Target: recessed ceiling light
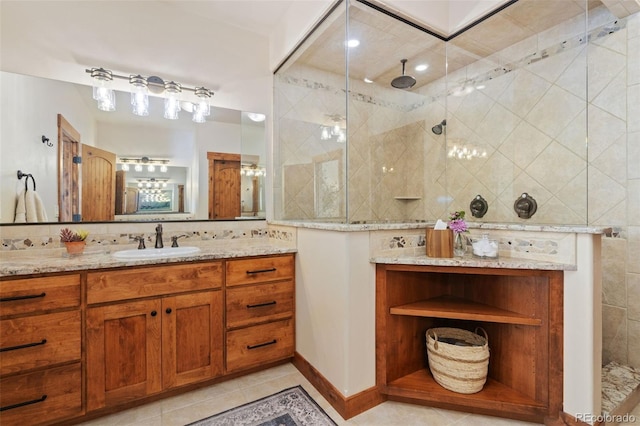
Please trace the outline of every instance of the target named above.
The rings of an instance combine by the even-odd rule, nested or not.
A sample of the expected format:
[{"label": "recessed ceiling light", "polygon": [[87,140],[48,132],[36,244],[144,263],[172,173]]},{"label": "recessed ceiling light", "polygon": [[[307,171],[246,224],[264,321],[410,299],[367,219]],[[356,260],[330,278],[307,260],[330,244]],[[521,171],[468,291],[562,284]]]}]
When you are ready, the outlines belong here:
[{"label": "recessed ceiling light", "polygon": [[356,39],[352,39],[348,41],[347,44],[348,47],[355,47],[359,46],[360,42],[360,41]]},{"label": "recessed ceiling light", "polygon": [[419,71],[424,71],[428,69],[428,65],[426,64],[420,64],[415,67],[415,70],[421,72]]},{"label": "recessed ceiling light", "polygon": [[481,90],[485,88],[487,86],[483,85],[479,85],[475,87],[477,88],[475,89]]},{"label": "recessed ceiling light", "polygon": [[364,78],[364,82],[367,83],[373,83],[373,80],[371,80],[368,78]]}]

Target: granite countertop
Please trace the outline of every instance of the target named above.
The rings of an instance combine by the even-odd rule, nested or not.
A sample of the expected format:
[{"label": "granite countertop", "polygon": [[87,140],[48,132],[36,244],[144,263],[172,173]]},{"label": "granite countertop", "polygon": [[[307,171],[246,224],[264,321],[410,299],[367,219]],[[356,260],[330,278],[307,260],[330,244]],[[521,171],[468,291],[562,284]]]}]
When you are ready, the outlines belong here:
[{"label": "granite countertop", "polygon": [[437,258],[427,257],[426,255],[416,256],[380,257],[374,257],[369,260],[373,263],[386,264],[421,265],[436,266],[470,267],[485,268],[517,269],[538,270],[550,270],[573,271],[577,271],[577,266],[570,264],[564,264],[545,261],[507,257],[500,257],[496,259],[478,258],[468,254],[463,257],[445,258]]},{"label": "granite countertop", "polygon": [[[280,247],[266,243],[256,244],[227,244],[205,245],[199,246],[202,251],[193,254],[164,258],[159,258],[128,260],[116,259],[109,251],[102,248],[96,248],[88,247],[82,255],[74,256],[69,256],[64,249],[47,250],[48,254],[31,254],[23,253],[13,256],[3,256],[2,262],[0,266],[0,277],[7,277],[46,273],[66,272],[110,268],[159,264],[167,264],[183,262],[212,260],[219,259],[292,253],[298,252],[294,247]],[[124,249],[118,247],[118,251]]]}]

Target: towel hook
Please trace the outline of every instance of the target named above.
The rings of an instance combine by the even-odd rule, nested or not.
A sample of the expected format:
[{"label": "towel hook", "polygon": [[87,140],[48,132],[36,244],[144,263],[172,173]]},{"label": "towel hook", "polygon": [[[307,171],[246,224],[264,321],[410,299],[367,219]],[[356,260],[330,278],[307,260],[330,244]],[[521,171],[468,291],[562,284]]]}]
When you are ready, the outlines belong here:
[{"label": "towel hook", "polygon": [[43,144],[44,142],[47,146],[52,147],[53,147],[53,143],[51,143],[49,138],[48,138],[44,135],[42,135],[41,139]]},{"label": "towel hook", "polygon": [[30,174],[22,172],[23,171],[19,170],[17,172],[17,177],[20,181],[23,177],[27,177],[31,175]]}]

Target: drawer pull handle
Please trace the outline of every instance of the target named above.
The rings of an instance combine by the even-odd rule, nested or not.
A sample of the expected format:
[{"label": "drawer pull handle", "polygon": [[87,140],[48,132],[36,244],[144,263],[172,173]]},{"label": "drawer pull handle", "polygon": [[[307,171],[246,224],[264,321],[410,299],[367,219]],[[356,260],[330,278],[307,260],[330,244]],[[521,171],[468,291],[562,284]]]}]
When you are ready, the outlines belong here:
[{"label": "drawer pull handle", "polygon": [[270,268],[266,269],[256,270],[250,271],[246,271],[246,274],[250,275],[251,274],[255,274],[269,272],[274,272],[278,269],[276,268]]},{"label": "drawer pull handle", "polygon": [[271,341],[255,345],[248,345],[247,348],[249,350],[258,348],[270,345],[277,343],[277,339],[274,339]]},{"label": "drawer pull handle", "polygon": [[40,398],[34,400],[22,402],[21,403],[0,407],[0,412],[25,406],[45,401],[47,397],[46,393],[45,395],[44,395]]},{"label": "drawer pull handle", "polygon": [[247,304],[246,306],[248,309],[261,307],[273,305],[276,305],[277,302],[275,301],[269,301],[271,302],[267,302],[258,304]]},{"label": "drawer pull handle", "polygon": [[18,296],[12,297],[0,298],[0,302],[16,301],[21,300],[32,299],[37,298],[41,298],[46,296],[46,292],[42,292],[41,294],[33,295]]},{"label": "drawer pull handle", "polygon": [[9,351],[21,349],[37,346],[47,344],[47,339],[43,339],[39,342],[35,342],[16,346],[3,348],[0,348],[0,352],[4,352]]}]

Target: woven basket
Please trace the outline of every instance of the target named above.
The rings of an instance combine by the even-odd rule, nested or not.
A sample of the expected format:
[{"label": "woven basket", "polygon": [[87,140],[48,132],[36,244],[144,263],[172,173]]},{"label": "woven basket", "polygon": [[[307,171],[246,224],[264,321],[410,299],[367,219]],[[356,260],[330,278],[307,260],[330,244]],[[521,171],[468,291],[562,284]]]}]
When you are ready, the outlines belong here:
[{"label": "woven basket", "polygon": [[[479,392],[486,382],[489,359],[488,337],[484,329],[477,327],[475,333],[461,329],[441,327],[428,329],[426,333],[428,361],[431,372],[436,382],[446,389],[459,393],[468,394]],[[444,342],[443,339],[453,339],[467,343],[472,346],[462,346]],[[478,330],[482,331],[484,337],[477,334]]]}]

